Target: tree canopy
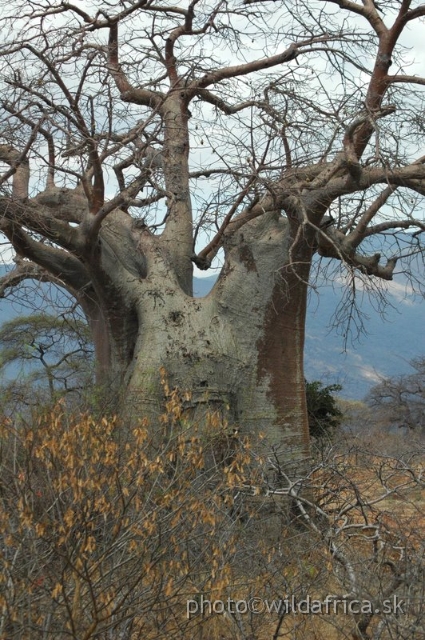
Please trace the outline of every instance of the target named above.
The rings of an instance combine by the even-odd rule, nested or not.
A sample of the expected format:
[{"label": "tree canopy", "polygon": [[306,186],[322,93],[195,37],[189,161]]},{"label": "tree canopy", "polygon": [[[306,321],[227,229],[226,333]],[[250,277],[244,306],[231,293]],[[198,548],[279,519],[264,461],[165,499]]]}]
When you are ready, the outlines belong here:
[{"label": "tree canopy", "polygon": [[[249,220],[276,209],[300,218],[301,227],[317,227],[320,253],[342,260],[366,273],[391,279],[398,257],[416,250],[425,225],[417,213],[424,192],[423,135],[423,77],[416,74],[415,53],[409,47],[409,28],[422,19],[425,7],[412,1],[392,1],[379,5],[370,0],[361,3],[345,0],[288,3],[283,5],[267,1],[219,3],[194,1],[184,6],[146,1],[120,3],[11,2],[3,9],[1,60],[2,69],[1,158],[10,168],[3,174],[2,229],[18,253],[79,289],[87,278],[80,256],[92,249],[103,221],[118,207],[128,211],[143,224],[177,242],[199,268],[208,268],[226,239]],[[177,94],[190,126],[184,134],[168,98]],[[379,234],[387,256],[367,255],[368,239]],[[330,208],[336,223],[328,231],[319,231],[323,213]],[[410,247],[400,230],[409,230]],[[19,274],[28,272],[30,265],[20,265]],[[14,174],[13,199],[8,184]],[[194,206],[189,206],[189,184]]]},{"label": "tree canopy", "polygon": [[425,426],[425,358],[421,356],[410,363],[414,372],[407,374],[386,378],[372,388],[366,399],[368,404],[373,411],[378,423],[388,429],[401,429],[408,432],[415,432],[423,437]]},{"label": "tree canopy", "polygon": [[[6,384],[6,388],[25,403],[37,402],[36,388],[48,388],[51,401],[60,394],[81,391],[90,381],[92,370],[92,349],[87,325],[83,320],[70,313],[57,317],[45,312],[31,315],[18,317],[3,324],[0,329],[0,374],[9,380],[10,384]],[[17,379],[26,390],[16,390]]]}]

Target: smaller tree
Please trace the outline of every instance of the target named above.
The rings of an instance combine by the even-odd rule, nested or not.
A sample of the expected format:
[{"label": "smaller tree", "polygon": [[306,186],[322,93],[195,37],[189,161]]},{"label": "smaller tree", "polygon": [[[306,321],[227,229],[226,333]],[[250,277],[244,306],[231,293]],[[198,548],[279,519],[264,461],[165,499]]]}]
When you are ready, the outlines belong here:
[{"label": "smaller tree", "polygon": [[425,434],[425,357],[421,357],[411,361],[411,365],[414,371],[410,374],[391,377],[384,379],[370,391],[366,399],[367,404],[376,411],[377,417],[386,429],[398,428]]},{"label": "smaller tree", "polygon": [[[92,377],[93,350],[91,344],[87,324],[71,311],[58,317],[45,313],[40,313],[16,318],[3,324],[0,330],[0,373],[6,381],[3,387],[3,393],[8,397],[31,404],[31,398],[35,394],[39,401],[39,392],[47,392],[49,399],[53,400],[68,393],[79,394],[86,388]],[[29,387],[32,393],[27,393]]]},{"label": "smaller tree", "polygon": [[336,384],[325,386],[320,381],[306,382],[306,387],[307,407],[309,423],[309,429],[311,437],[317,440],[331,437],[340,425],[342,420],[343,415],[337,404],[337,399],[334,394],[342,389],[342,385]]}]

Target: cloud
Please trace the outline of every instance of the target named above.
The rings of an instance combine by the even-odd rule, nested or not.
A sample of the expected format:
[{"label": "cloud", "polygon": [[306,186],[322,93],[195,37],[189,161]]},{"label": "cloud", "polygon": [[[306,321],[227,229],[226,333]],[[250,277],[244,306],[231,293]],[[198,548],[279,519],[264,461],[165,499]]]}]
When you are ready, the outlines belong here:
[{"label": "cloud", "polygon": [[358,367],[359,373],[361,377],[372,383],[376,384],[382,381],[384,376],[380,373],[373,367],[369,365],[363,365]]},{"label": "cloud", "polygon": [[392,280],[387,283],[387,289],[390,294],[395,297],[397,301],[403,304],[410,306],[414,306],[414,301],[415,293],[411,285],[407,283],[403,283]]}]

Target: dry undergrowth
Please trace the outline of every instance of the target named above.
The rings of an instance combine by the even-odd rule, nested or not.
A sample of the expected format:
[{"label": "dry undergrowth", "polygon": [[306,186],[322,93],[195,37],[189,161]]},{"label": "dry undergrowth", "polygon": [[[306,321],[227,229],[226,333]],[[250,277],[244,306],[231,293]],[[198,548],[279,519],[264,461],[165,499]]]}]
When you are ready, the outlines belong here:
[{"label": "dry undergrowth", "polygon": [[[203,427],[185,422],[179,397],[169,390],[167,412],[158,426],[164,437],[151,439],[151,426],[144,422],[128,430],[115,419],[69,416],[59,407],[30,425],[4,420],[1,428],[0,555],[0,639],[74,638],[80,640],[187,638],[215,640],[241,640],[325,638],[420,638],[423,621],[423,543],[425,528],[425,509],[422,473],[425,458],[418,453],[403,461],[360,451],[336,454],[316,466],[304,480],[288,480],[284,495],[262,495],[258,488],[264,464],[253,455],[255,447],[230,435],[218,414],[209,414]],[[396,596],[406,601],[406,611],[394,614],[344,613],[342,603],[336,613],[318,607],[329,595],[349,603],[356,599],[377,605]],[[309,598],[317,603],[314,615],[275,610],[281,600],[300,602]],[[215,613],[206,605],[188,617],[187,602],[224,602],[223,611]],[[246,610],[253,598],[261,600],[262,614]]]}]

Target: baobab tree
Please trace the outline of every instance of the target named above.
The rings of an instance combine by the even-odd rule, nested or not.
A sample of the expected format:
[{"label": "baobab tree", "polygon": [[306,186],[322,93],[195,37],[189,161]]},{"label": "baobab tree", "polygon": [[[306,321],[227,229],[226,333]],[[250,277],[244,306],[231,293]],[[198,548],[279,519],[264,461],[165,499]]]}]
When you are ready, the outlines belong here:
[{"label": "baobab tree", "polygon": [[[425,157],[422,147],[425,80],[414,66],[414,53],[405,48],[425,14],[425,6],[409,0],[372,1],[324,0],[278,3],[265,0],[224,1],[193,0],[176,5],[168,0],[134,0],[87,2],[12,0],[2,10],[1,160],[4,164],[0,204],[2,232],[15,253],[15,266],[1,281],[3,295],[27,278],[52,281],[72,292],[84,311],[92,332],[99,380],[117,392],[125,409],[154,418],[164,401],[159,370],[165,369],[169,387],[189,391],[192,412],[210,403],[221,409],[247,433],[265,432],[278,460],[302,459],[309,453],[303,365],[304,326],[311,265],[315,253],[335,260],[356,277],[389,281],[406,258],[420,252],[425,223],[419,212],[425,189]],[[221,270],[212,292],[202,300],[192,296],[193,268]]]}]

